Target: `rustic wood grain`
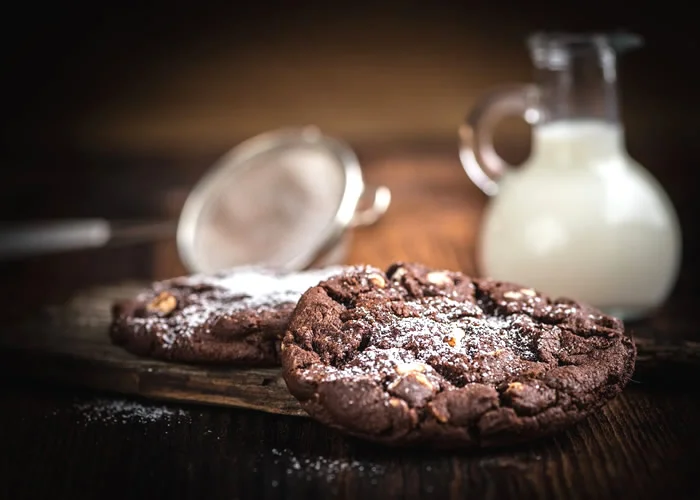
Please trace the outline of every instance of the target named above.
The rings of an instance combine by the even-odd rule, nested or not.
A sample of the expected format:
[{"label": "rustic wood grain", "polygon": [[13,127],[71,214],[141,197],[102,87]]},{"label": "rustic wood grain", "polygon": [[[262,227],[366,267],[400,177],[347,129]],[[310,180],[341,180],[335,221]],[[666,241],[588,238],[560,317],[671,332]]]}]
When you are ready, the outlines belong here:
[{"label": "rustic wood grain", "polygon": [[194,402],[253,409],[289,415],[299,415],[303,413],[294,399],[289,395],[278,369],[251,369],[215,368],[163,362],[137,357],[110,343],[108,336],[110,304],[118,298],[133,295],[138,288],[130,287],[116,287],[95,289],[79,295],[63,308],[51,311],[43,318],[22,325],[0,339],[1,370],[7,374],[37,379],[47,382],[141,396],[156,399]]},{"label": "rustic wood grain", "polygon": [[634,340],[638,351],[638,355],[635,373],[635,378],[650,382],[670,383],[674,381],[681,384],[695,384],[700,378],[700,342],[680,340],[672,342],[657,340],[659,339],[636,336]]},{"label": "rustic wood grain", "polygon": [[[5,412],[0,419],[0,441],[3,445],[0,470],[33,471],[5,476],[0,495],[4,498],[46,498],[68,494],[92,498],[443,498],[642,499],[663,498],[686,499],[697,498],[696,467],[688,458],[700,445],[696,418],[700,409],[700,401],[677,389],[643,389],[635,387],[580,425],[550,439],[517,448],[469,454],[379,448],[341,435],[309,420],[235,409],[184,405],[165,405],[178,415],[146,421],[137,418],[112,420],[92,417],[89,408],[101,404],[90,393],[49,391],[44,387],[10,386],[0,381],[0,403],[7,407],[22,408],[22,412]],[[141,400],[142,408],[163,409],[161,404]]]}]

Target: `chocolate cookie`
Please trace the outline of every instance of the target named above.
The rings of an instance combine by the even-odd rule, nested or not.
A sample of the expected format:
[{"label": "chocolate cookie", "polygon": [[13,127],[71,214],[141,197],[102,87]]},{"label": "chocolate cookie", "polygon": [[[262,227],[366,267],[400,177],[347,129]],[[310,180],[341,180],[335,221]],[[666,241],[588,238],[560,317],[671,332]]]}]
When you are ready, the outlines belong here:
[{"label": "chocolate cookie", "polygon": [[223,273],[181,277],[155,283],[132,300],[114,304],[112,312],[113,320],[109,334],[113,342],[138,355],[180,362],[249,365],[279,365],[278,346],[291,314],[301,294],[324,279],[342,272],[343,267],[330,267],[325,269],[293,273],[284,273],[258,268],[240,268]]},{"label": "chocolate cookie", "polygon": [[391,445],[423,445],[442,448],[470,448],[506,445],[550,435],[584,418],[623,390],[633,372],[636,355],[634,344],[625,334],[622,322],[587,306],[567,299],[553,299],[533,289],[491,280],[470,278],[460,273],[431,269],[415,264],[393,264],[386,273],[371,267],[355,268],[342,276],[334,277],[305,292],[293,314],[281,347],[284,377],[291,392],[310,415],[321,422],[355,436]]}]

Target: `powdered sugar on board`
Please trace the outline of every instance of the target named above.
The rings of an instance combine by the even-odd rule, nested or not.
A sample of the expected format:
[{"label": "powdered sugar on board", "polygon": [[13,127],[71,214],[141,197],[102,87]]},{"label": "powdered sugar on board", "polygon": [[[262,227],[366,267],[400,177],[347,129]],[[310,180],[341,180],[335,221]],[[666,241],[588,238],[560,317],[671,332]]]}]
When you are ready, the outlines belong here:
[{"label": "powdered sugar on board", "polygon": [[332,458],[319,455],[305,456],[299,455],[288,449],[278,449],[274,448],[270,451],[274,457],[273,463],[283,465],[287,475],[309,480],[316,479],[323,479],[329,482],[334,481],[340,475],[347,472],[351,472],[357,476],[371,479],[383,476],[386,468],[380,464],[343,458]]},{"label": "powdered sugar on board", "polygon": [[145,424],[165,421],[180,422],[190,422],[190,417],[188,412],[181,408],[154,404],[144,404],[137,401],[124,399],[98,398],[86,401],[76,402],[72,408],[83,423],[126,424],[140,423]]}]

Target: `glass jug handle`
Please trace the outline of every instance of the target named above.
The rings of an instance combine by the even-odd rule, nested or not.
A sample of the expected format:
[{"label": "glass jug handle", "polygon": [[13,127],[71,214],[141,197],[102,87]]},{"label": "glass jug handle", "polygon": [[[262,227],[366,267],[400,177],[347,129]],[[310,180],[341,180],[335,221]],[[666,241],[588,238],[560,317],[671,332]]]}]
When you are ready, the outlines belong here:
[{"label": "glass jug handle", "polygon": [[496,153],[493,142],[493,133],[498,123],[507,116],[518,116],[523,118],[528,124],[533,125],[539,121],[541,116],[541,111],[538,105],[539,99],[539,88],[534,85],[518,85],[500,88],[488,93],[478,102],[459,129],[460,145],[460,159],[463,167],[472,182],[488,196],[492,196],[498,193],[498,180],[511,166]]}]

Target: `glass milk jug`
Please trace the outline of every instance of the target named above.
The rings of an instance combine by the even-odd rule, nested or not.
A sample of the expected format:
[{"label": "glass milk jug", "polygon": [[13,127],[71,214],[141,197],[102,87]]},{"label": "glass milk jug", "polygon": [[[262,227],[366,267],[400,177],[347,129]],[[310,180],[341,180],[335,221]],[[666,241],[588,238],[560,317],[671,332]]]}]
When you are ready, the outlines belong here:
[{"label": "glass milk jug", "polygon": [[[619,120],[616,81],[616,57],[621,51],[640,45],[642,40],[632,35],[534,34],[527,41],[535,68],[536,84],[497,89],[479,102],[460,129],[462,163],[471,180],[491,198],[485,210],[477,244],[476,261],[480,275],[516,282],[556,296],[565,296],[586,302],[622,319],[637,319],[648,315],[667,298],[676,281],[680,262],[681,235],[676,213],[664,190],[650,173],[628,155],[624,142],[624,129]],[[519,168],[513,168],[495,153],[492,140],[493,129],[501,118],[514,115],[523,117],[532,127],[533,140],[530,157]]]}]

